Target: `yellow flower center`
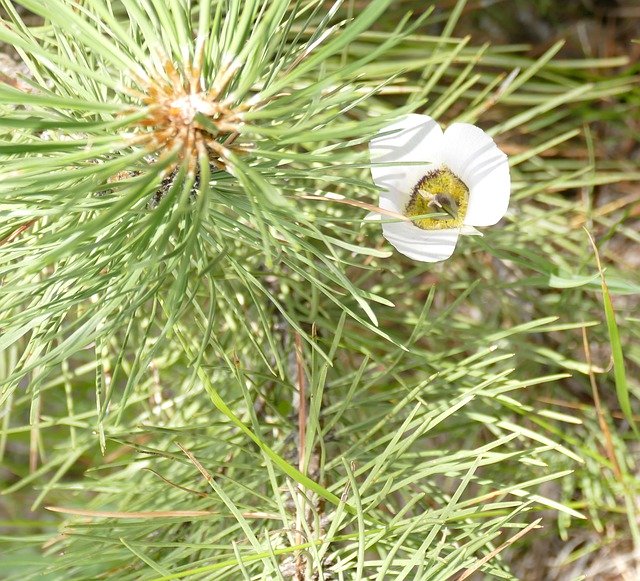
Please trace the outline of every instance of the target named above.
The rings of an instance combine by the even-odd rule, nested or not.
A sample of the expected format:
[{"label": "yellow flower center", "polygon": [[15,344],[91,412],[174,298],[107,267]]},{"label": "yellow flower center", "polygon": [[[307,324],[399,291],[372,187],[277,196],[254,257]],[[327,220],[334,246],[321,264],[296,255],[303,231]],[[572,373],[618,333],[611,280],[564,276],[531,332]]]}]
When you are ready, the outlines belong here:
[{"label": "yellow flower center", "polygon": [[423,229],[449,229],[462,226],[468,207],[469,190],[465,183],[449,169],[445,166],[431,171],[422,178],[415,187],[405,210],[405,216],[412,218],[415,225]]}]

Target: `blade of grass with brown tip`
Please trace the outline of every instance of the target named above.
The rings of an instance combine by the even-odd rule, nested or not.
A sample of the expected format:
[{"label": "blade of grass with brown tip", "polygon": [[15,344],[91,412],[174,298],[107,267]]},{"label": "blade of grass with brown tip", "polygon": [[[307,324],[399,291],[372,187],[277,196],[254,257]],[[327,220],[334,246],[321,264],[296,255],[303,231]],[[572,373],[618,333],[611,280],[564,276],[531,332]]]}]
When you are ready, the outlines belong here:
[{"label": "blade of grass with brown tip", "polygon": [[638,429],[633,417],[626,374],[622,345],[620,339],[619,329],[616,320],[612,300],[606,282],[600,259],[598,250],[594,240],[589,231],[585,229],[594,251],[598,270],[600,274],[603,300],[608,332],[611,346],[616,393],[621,409],[634,432],[638,435]]}]

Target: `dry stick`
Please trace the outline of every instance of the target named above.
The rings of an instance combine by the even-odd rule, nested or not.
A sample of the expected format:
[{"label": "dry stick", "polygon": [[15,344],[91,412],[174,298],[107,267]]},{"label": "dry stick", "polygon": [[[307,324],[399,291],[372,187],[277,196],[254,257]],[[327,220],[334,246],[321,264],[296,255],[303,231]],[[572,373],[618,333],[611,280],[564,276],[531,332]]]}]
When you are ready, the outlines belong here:
[{"label": "dry stick", "polygon": [[150,472],[159,478],[167,484],[171,486],[186,492],[197,495],[201,498],[207,498],[210,494],[191,489],[180,485],[171,481],[158,472],[150,468],[143,468],[143,470]]},{"label": "dry stick", "polygon": [[195,457],[192,453],[179,443],[176,444],[189,459],[209,484],[214,483],[214,478]]},{"label": "dry stick", "polygon": [[605,418],[593,369],[591,352],[588,340],[586,327],[581,327],[582,333],[583,343],[586,361],[588,368],[588,373],[590,382],[599,425],[604,438],[606,454],[612,464],[613,469],[615,476],[618,481],[622,481],[622,473],[615,453],[615,449],[609,428]]},{"label": "dry stick", "polygon": [[486,563],[531,530],[537,528],[543,528],[538,526],[542,519],[540,518],[535,521],[520,531],[497,548],[492,551],[487,555],[478,561],[471,567],[464,571],[456,581],[462,581],[470,576]]}]

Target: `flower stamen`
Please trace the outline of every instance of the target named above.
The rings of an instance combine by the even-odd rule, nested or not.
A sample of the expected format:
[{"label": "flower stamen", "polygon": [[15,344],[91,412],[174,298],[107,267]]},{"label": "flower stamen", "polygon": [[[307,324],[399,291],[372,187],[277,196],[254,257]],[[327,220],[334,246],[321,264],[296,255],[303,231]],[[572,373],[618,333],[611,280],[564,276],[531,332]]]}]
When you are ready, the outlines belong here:
[{"label": "flower stamen", "polygon": [[416,184],[405,210],[405,215],[412,218],[415,225],[423,229],[447,229],[462,226],[468,205],[469,189],[463,181],[444,165],[442,167],[429,172]]}]

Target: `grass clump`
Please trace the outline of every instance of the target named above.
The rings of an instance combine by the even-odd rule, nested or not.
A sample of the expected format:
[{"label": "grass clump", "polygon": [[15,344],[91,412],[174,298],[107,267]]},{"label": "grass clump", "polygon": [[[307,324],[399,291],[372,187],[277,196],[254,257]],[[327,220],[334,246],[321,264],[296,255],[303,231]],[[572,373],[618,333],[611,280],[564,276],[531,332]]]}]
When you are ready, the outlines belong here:
[{"label": "grass clump", "polygon": [[[633,417],[638,387],[634,375],[640,356],[631,346],[639,320],[629,317],[640,282],[627,263],[635,235],[634,192],[618,195],[639,173],[626,159],[602,159],[599,118],[628,138],[624,112],[637,101],[632,70],[605,75],[625,60],[557,61],[560,43],[532,59],[521,46],[483,47],[455,32],[466,5],[398,17],[410,3],[375,0],[367,3],[304,1],[90,2],[22,0],[21,5],[39,19],[30,23],[6,0],[0,39],[16,49],[29,73],[0,83],[0,298],[3,461],[6,571],[9,578],[236,579],[464,579],[477,571],[489,578],[518,579],[526,543],[593,536],[602,545],[637,540]],[[364,209],[378,198],[368,170],[367,142],[390,120],[415,109],[444,121],[479,122],[510,155],[513,188],[511,212],[501,226],[467,243],[446,264],[423,265],[392,256],[375,225],[363,225]],[[595,237],[598,263],[584,227]],[[612,347],[616,368],[607,367]],[[603,113],[602,103],[619,104]]]}]

